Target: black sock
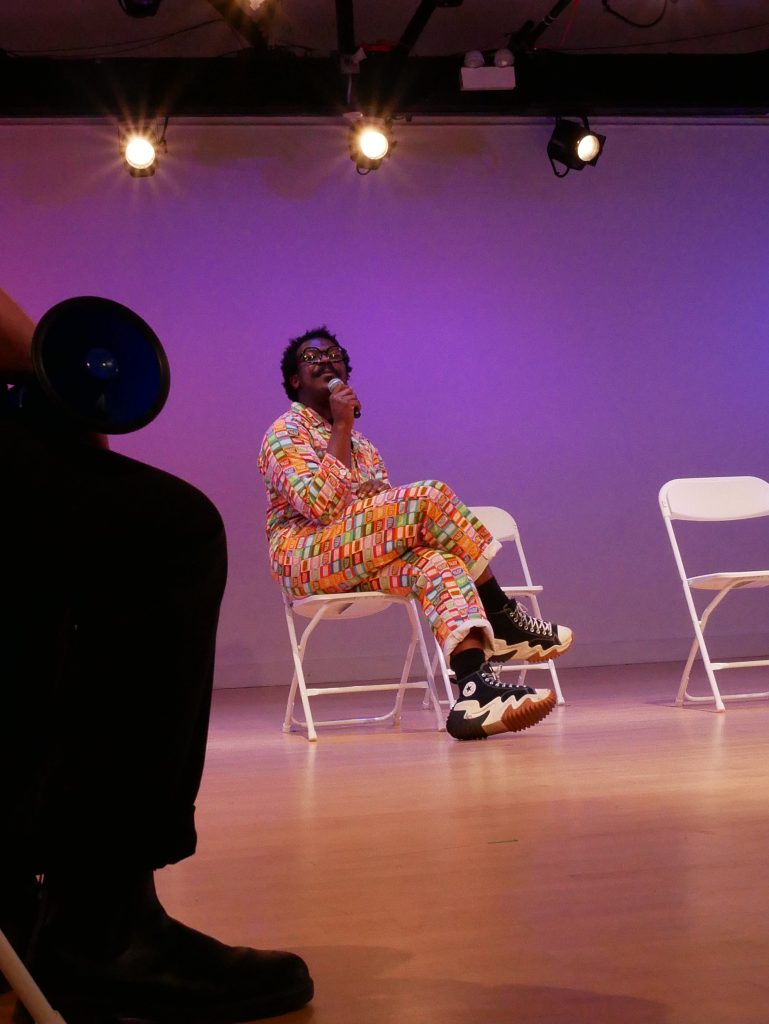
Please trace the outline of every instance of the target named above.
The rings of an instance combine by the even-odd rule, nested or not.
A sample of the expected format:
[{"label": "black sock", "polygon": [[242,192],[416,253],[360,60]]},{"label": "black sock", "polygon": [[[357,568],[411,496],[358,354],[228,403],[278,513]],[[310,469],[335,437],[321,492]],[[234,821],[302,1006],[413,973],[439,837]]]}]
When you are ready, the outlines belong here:
[{"label": "black sock", "polygon": [[476,584],[477,590],[482,602],[484,609],[487,614],[500,611],[508,602],[515,608],[515,600],[507,596],[499,585],[493,574],[487,581],[480,585]]},{"label": "black sock", "polygon": [[457,684],[463,679],[479,669],[486,659],[484,651],[480,648],[469,648],[450,656],[450,666],[456,677]]}]

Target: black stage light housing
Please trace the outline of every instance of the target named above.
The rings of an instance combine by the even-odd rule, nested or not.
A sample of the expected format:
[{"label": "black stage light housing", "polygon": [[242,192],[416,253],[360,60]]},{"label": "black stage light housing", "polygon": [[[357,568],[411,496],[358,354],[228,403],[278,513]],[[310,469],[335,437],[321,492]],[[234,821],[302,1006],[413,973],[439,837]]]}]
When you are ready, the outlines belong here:
[{"label": "black stage light housing", "polygon": [[366,174],[379,168],[384,160],[389,157],[395,145],[391,125],[385,118],[369,117],[353,114],[346,118],[350,124],[348,139],[348,146],[350,157],[353,161],[359,174]]},{"label": "black stage light housing", "polygon": [[141,428],[157,416],[165,403],[170,388],[170,374],[166,355],[157,336],[141,317],[120,303],[102,297],[82,296],[65,300],[52,307],[41,319],[34,332],[31,351],[34,376],[13,386],[5,404],[29,422],[57,433],[69,430],[111,434],[124,434]]},{"label": "black stage light housing", "polygon": [[162,1],[163,0],[118,0],[121,7],[128,16],[135,18],[140,18],[153,16],[157,13]]},{"label": "black stage light housing", "polygon": [[[554,129],[547,147],[547,154],[556,177],[564,177],[570,170],[582,170],[586,165],[595,166],[604,148],[605,136],[591,130],[586,116],[578,122],[557,116]],[[555,163],[561,164],[565,169],[559,173]]]},{"label": "black stage light housing", "polygon": [[167,153],[166,133],[168,122],[167,116],[162,126],[154,123],[146,125],[124,125],[118,128],[119,147],[125,168],[132,177],[148,177],[154,175],[160,158]]}]

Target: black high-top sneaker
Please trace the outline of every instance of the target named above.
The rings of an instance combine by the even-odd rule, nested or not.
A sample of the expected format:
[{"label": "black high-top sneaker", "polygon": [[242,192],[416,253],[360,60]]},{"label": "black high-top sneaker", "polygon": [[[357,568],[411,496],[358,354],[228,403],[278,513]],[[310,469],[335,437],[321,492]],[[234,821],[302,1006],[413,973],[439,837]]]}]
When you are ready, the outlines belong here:
[{"label": "black high-top sneaker", "polygon": [[525,686],[507,685],[499,681],[487,661],[476,671],[458,682],[460,697],[450,711],[446,725],[447,733],[460,740],[485,739],[488,735],[508,731],[521,731],[536,724],[549,714],[557,702],[555,696],[551,690],[538,690]]},{"label": "black high-top sneaker", "polygon": [[565,652],[572,644],[574,637],[572,630],[568,627],[544,621],[530,615],[520,603],[512,602],[499,611],[488,613],[487,617],[494,631],[494,652],[490,659],[497,661],[517,660],[536,663],[550,660]]}]

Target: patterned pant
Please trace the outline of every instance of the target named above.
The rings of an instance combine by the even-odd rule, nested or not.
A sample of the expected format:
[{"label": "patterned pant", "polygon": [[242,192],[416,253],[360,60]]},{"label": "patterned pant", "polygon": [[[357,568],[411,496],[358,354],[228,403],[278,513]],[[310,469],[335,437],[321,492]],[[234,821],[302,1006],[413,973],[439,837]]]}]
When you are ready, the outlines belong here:
[{"label": "patterned pant", "polygon": [[429,624],[447,656],[472,628],[481,628],[490,646],[493,634],[472,581],[480,575],[500,546],[445,482],[429,480],[387,490],[348,505],[343,519],[325,527],[309,527],[290,534],[290,547],[284,544],[272,549],[273,572],[294,597],[350,591],[377,591],[400,596],[417,596]]}]

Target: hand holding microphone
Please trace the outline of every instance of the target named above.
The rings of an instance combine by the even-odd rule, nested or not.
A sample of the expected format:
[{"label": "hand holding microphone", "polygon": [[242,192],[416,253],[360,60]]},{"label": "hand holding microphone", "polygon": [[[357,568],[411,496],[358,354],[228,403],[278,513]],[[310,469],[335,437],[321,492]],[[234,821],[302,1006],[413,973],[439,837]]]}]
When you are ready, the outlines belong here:
[{"label": "hand holding microphone", "polygon": [[331,395],[337,401],[331,404],[346,406],[352,405],[354,418],[360,418],[361,412],[357,398],[353,390],[349,385],[344,383],[340,378],[334,377],[328,381],[328,388]]}]

